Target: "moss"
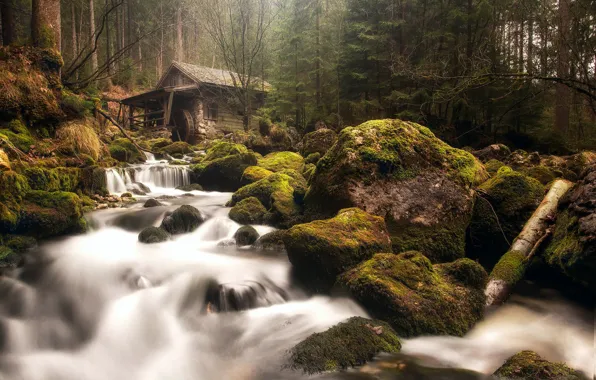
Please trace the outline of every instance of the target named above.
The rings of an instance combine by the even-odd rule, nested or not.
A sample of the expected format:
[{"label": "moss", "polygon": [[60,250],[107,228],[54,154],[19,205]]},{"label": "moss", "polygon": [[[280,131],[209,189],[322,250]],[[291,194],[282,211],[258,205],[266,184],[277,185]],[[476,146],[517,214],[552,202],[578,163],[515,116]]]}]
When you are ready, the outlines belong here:
[{"label": "moss", "polygon": [[333,131],[329,129],[319,129],[319,130],[312,132],[305,135],[302,141],[302,153],[305,157],[311,154],[316,153],[322,156],[330,149],[337,140],[337,134]]},{"label": "moss", "polygon": [[259,237],[259,235],[257,231],[254,227],[250,226],[242,226],[235,232],[234,236],[237,246],[244,246],[251,245],[256,242]]},{"label": "moss", "polygon": [[182,205],[173,212],[166,215],[162,222],[160,227],[169,233],[173,235],[187,233],[194,231],[204,222],[204,218],[198,209],[189,205]]},{"label": "moss", "polygon": [[13,171],[4,171],[0,173],[0,229],[7,231],[12,231],[17,227],[21,206],[26,194],[30,189],[26,178],[23,176]]},{"label": "moss", "polygon": [[545,166],[540,165],[533,167],[524,170],[524,174],[537,180],[544,185],[548,184],[557,178],[562,177],[563,173],[559,171],[557,171]]},{"label": "moss", "polygon": [[29,135],[30,133],[27,128],[20,119],[13,119],[8,125],[8,129],[17,134],[20,134]]},{"label": "moss", "polygon": [[94,101],[85,100],[85,98],[67,90],[63,90],[61,93],[61,98],[60,105],[62,109],[68,116],[76,118],[84,118],[92,116],[92,112],[95,107]]},{"label": "moss", "polygon": [[138,241],[145,244],[151,244],[163,242],[169,240],[170,234],[162,228],[152,226],[144,229],[139,233],[138,237]]},{"label": "moss", "polygon": [[285,226],[292,223],[293,219],[299,215],[301,211],[300,206],[294,201],[294,191],[296,187],[305,185],[303,178],[293,178],[286,174],[280,173],[275,173],[263,179],[243,187],[236,191],[232,196],[231,205],[233,206],[245,198],[256,197],[272,216],[270,222],[281,227]]},{"label": "moss", "polygon": [[267,210],[256,197],[248,197],[240,201],[233,206],[229,213],[229,217],[236,222],[242,224],[263,224],[267,217]]},{"label": "moss", "polygon": [[554,363],[544,360],[537,353],[530,351],[523,351],[508,359],[494,374],[498,378],[514,380],[519,379],[568,380],[587,380],[588,378],[581,373],[570,368],[563,363]]},{"label": "moss", "polygon": [[319,160],[321,158],[321,154],[317,152],[318,153],[312,153],[307,156],[305,160],[305,164],[316,164]]},{"label": "moss", "polygon": [[27,236],[17,235],[7,235],[2,238],[2,244],[9,248],[17,253],[22,253],[36,246],[37,242],[35,238]]},{"label": "moss", "polygon": [[475,203],[472,219],[469,226],[467,240],[467,255],[474,259],[479,259],[483,266],[488,269],[492,268],[502,254],[508,250],[510,244],[521,231],[527,221],[543,199],[544,193],[544,186],[535,179],[514,171],[506,167],[502,167],[495,176],[478,187],[478,196]]},{"label": "moss", "polygon": [[510,285],[514,285],[522,279],[525,272],[525,256],[522,252],[516,251],[509,251],[502,256],[491,272],[490,279],[501,280]]},{"label": "moss", "polygon": [[300,155],[296,153],[292,152],[275,152],[267,155],[261,159],[258,160],[258,166],[264,168],[273,172],[277,172],[281,171],[285,169],[292,169],[301,172],[304,166],[304,158]]},{"label": "moss", "polygon": [[141,154],[131,141],[125,138],[120,138],[113,141],[109,146],[109,151],[111,156],[115,159],[121,162],[136,163],[143,162],[144,159]]},{"label": "moss", "polygon": [[244,145],[240,144],[233,143],[226,141],[218,141],[208,148],[205,156],[203,161],[209,161],[222,158],[233,155],[248,153],[248,149]]},{"label": "moss", "polygon": [[[8,141],[23,152],[28,153],[32,146],[36,145],[35,139],[31,136],[29,132],[23,125],[19,120],[13,120],[9,125],[9,129],[0,129],[0,139]],[[15,130],[19,130],[19,132],[15,132]]]},{"label": "moss", "polygon": [[182,155],[190,153],[193,151],[191,145],[187,143],[182,141],[178,141],[170,144],[166,146],[159,149],[160,152],[163,153],[171,155]]},{"label": "moss", "polygon": [[327,291],[335,281],[337,275],[357,265],[363,260],[370,258],[377,252],[391,251],[389,236],[382,218],[367,213],[357,208],[343,209],[333,218],[326,220],[319,220],[304,224],[297,225],[290,228],[284,236],[284,242],[288,253],[288,257],[293,266],[295,273],[309,289],[317,291]]},{"label": "moss", "polygon": [[74,192],[79,188],[81,177],[81,170],[77,168],[66,168],[62,167],[58,168],[48,169],[36,166],[25,168],[23,173],[27,178],[30,188],[34,190],[55,191],[61,191]]},{"label": "moss", "polygon": [[156,138],[158,139],[154,139],[147,141],[152,151],[157,151],[162,148],[171,144],[172,144],[172,140],[167,138]]},{"label": "moss", "polygon": [[241,181],[243,185],[247,185],[258,181],[267,177],[273,173],[273,172],[258,166],[251,166],[247,167],[243,173]]},{"label": "moss", "polygon": [[408,252],[397,255],[380,253],[343,274],[338,278],[338,283],[346,288],[354,298],[364,306],[369,313],[389,323],[400,336],[407,337],[423,335],[453,335],[462,336],[482,317],[485,303],[484,288],[486,274],[480,266],[466,259],[461,259],[453,263],[432,265],[426,257],[418,252]]},{"label": "moss", "polygon": [[97,166],[90,166],[82,169],[81,173],[80,188],[83,192],[83,193],[91,195],[95,194],[108,195],[106,178],[105,169],[101,168]]},{"label": "moss", "polygon": [[6,171],[10,171],[12,169],[10,161],[8,156],[4,151],[4,150],[0,148],[0,172]]},{"label": "moss", "polygon": [[[58,141],[58,150],[65,154],[74,155],[88,155],[94,160],[99,160],[102,148],[102,144],[96,131],[97,123],[95,119],[91,118],[87,118],[68,122],[60,125],[56,131],[56,137]],[[133,147],[127,144],[125,147],[128,149],[137,149]]]},{"label": "moss", "polygon": [[15,267],[18,263],[19,259],[19,255],[13,251],[13,250],[8,247],[7,247],[0,245],[0,269],[6,267]]},{"label": "moss", "polygon": [[243,174],[246,168],[257,165],[257,159],[254,153],[244,153],[242,154],[230,155],[223,158],[216,159],[209,161],[200,163],[191,167],[192,172],[193,182],[199,183],[206,191],[235,191],[241,187],[242,179]]},{"label": "moss", "polygon": [[316,165],[312,164],[308,164],[304,166],[303,174],[304,178],[309,182],[313,175],[316,169]]},{"label": "moss", "polygon": [[285,251],[285,246],[283,240],[286,230],[278,230],[271,232],[261,236],[255,244],[256,248],[268,251],[279,251],[277,252]]},{"label": "moss", "polygon": [[401,342],[393,329],[384,322],[360,317],[353,317],[332,327],[325,332],[313,334],[290,350],[287,367],[310,374],[328,371],[335,371],[363,365],[381,352],[394,353],[401,351]]},{"label": "moss", "polygon": [[497,171],[502,167],[506,165],[504,163],[500,161],[495,159],[490,159],[492,160],[487,161],[484,165],[488,173],[492,176],[496,175]]}]

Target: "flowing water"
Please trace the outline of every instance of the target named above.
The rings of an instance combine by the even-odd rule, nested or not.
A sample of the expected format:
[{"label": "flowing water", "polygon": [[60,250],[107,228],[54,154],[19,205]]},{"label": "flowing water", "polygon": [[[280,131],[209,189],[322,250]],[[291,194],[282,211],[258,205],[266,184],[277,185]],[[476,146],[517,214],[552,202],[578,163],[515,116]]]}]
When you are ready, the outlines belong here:
[{"label": "flowing water", "polygon": [[[132,189],[137,182],[149,187],[150,192],[128,208],[96,211],[88,216],[93,228],[89,233],[48,242],[29,255],[24,266],[8,276],[0,277],[0,373],[0,379],[63,380],[149,380],[166,379],[185,380],[236,379],[304,379],[304,375],[283,369],[288,349],[312,333],[319,332],[352,316],[366,316],[366,312],[349,299],[320,296],[308,297],[291,282],[289,261],[283,252],[261,252],[229,245],[238,225],[227,217],[230,193],[192,191],[191,196],[173,188],[188,182],[188,169],[153,160],[128,170],[114,169],[107,172],[109,190],[117,194]],[[506,358],[523,349],[532,349],[549,359],[563,361],[591,375],[593,368],[594,342],[593,313],[550,294],[538,294],[531,297],[518,297],[486,318],[465,337],[423,337],[404,341],[403,356],[379,358],[379,369],[383,360],[414,360],[423,367],[464,368],[477,371],[478,375],[451,374],[447,369],[440,370],[441,377],[423,377],[412,365],[411,379],[432,378],[459,379],[480,378],[493,372]],[[159,224],[164,214],[182,204],[190,204],[198,208],[207,219],[196,231],[159,244],[145,245],[137,242],[138,232],[145,227]],[[320,376],[327,379],[379,379],[371,370]],[[161,201],[165,206],[144,209],[141,203],[146,197],[169,195]],[[270,227],[256,226],[261,234],[271,231]]]}]

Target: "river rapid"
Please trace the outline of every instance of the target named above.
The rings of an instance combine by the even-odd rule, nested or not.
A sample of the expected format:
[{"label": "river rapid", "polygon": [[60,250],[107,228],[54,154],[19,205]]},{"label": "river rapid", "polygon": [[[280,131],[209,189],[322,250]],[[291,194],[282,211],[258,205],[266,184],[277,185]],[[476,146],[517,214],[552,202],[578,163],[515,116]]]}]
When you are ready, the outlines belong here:
[{"label": "river rapid", "polygon": [[[27,256],[25,265],[0,280],[0,379],[47,380],[118,380],[303,379],[307,376],[285,369],[284,364],[289,349],[312,333],[320,332],[352,316],[367,316],[366,312],[350,299],[341,297],[308,296],[293,284],[288,260],[284,252],[261,251],[233,245],[233,235],[240,226],[228,218],[230,193],[193,191],[188,194],[174,187],[189,183],[187,168],[156,161],[150,157],[148,163],[133,167],[133,173],[115,169],[107,173],[110,191],[117,194],[139,187],[139,182],[152,190],[145,196],[137,196],[138,202],[124,208],[95,211],[87,216],[92,228],[88,233],[47,242]],[[326,379],[380,379],[384,361],[414,361],[423,368],[443,368],[430,377],[423,377],[413,364],[407,379],[437,378],[446,379],[486,378],[509,357],[523,349],[534,350],[547,359],[565,362],[593,377],[594,368],[594,315],[590,305],[576,305],[551,291],[529,287],[530,291],[514,296],[508,304],[492,312],[465,337],[421,337],[404,341],[402,355],[381,358],[365,371],[355,370],[348,373],[321,375]],[[146,226],[159,225],[165,213],[187,203],[198,208],[207,220],[195,231],[163,243],[146,245],[137,241],[138,232]],[[145,199],[162,196],[163,207],[142,208]],[[477,373],[454,374],[446,368],[464,368]],[[261,235],[273,230],[268,226],[255,226]]]}]

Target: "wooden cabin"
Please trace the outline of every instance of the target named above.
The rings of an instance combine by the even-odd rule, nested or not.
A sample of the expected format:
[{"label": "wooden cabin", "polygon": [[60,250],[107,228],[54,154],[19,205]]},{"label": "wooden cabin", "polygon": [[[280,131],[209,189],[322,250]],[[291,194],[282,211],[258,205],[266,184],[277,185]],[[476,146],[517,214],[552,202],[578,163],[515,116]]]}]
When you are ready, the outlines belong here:
[{"label": "wooden cabin", "polygon": [[[131,128],[140,127],[165,127],[171,130],[173,140],[194,143],[204,138],[208,131],[220,131],[224,133],[229,133],[235,130],[243,130],[243,113],[238,101],[234,101],[242,90],[234,86],[234,78],[238,79],[238,74],[224,70],[204,67],[174,61],[158,82],[156,89],[121,100],[126,112],[120,116],[122,124]],[[257,79],[258,86],[252,92],[252,106],[253,112],[264,104],[265,97],[270,87],[267,82]],[[253,117],[250,124],[256,124]]]}]

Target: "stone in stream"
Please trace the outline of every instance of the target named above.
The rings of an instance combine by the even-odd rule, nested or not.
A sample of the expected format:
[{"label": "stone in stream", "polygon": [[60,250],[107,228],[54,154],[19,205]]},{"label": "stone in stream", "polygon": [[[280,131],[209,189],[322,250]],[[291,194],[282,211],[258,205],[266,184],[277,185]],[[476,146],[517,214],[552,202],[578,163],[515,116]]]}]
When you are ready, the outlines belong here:
[{"label": "stone in stream", "polygon": [[523,351],[508,359],[493,375],[499,379],[508,380],[539,379],[544,380],[588,380],[588,377],[578,371],[573,370],[563,363],[555,363],[545,360],[533,351]]},{"label": "stone in stream", "polygon": [[292,348],[289,352],[289,356],[286,367],[309,374],[341,370],[362,365],[371,360],[378,354],[382,352],[391,353],[399,352],[401,348],[401,343],[395,331],[385,322],[358,317],[353,317],[332,327],[325,332],[313,334]]},{"label": "stone in stream", "polygon": [[177,190],[181,190],[186,192],[195,191],[203,191],[203,187],[201,185],[197,184],[187,184],[189,185],[184,185],[176,187]]},{"label": "stone in stream", "polygon": [[243,226],[238,229],[234,235],[235,240],[237,246],[244,246],[251,245],[256,242],[259,237],[259,235],[257,231],[254,227],[250,226]]},{"label": "stone in stream", "polygon": [[283,240],[286,230],[277,230],[260,236],[259,239],[252,245],[255,249],[267,251],[276,251],[281,252],[285,251],[285,246]]},{"label": "stone in stream", "polygon": [[481,266],[469,259],[460,259],[451,263],[432,265],[429,259],[420,253],[412,251],[397,255],[390,253],[379,253],[338,277],[338,283],[373,316],[389,323],[401,337],[411,337],[425,335],[448,335],[463,336],[483,316],[485,301],[484,287],[487,281],[487,274]]},{"label": "stone in stream", "polygon": [[233,206],[229,213],[229,218],[240,224],[262,224],[265,222],[267,215],[267,210],[256,197],[250,197],[242,200]]},{"label": "stone in stream", "polygon": [[191,232],[197,229],[204,221],[204,219],[199,210],[192,206],[188,205],[183,205],[165,217],[162,222],[160,227],[172,235],[181,234]]},{"label": "stone in stream", "polygon": [[393,251],[400,252],[411,250],[421,251],[434,262],[447,262],[465,256],[465,234],[472,212],[474,201],[472,188],[487,179],[488,175],[479,160],[468,152],[450,146],[439,139],[427,128],[415,123],[398,120],[372,120],[355,127],[344,128],[340,133],[337,141],[320,160],[310,180],[310,185],[304,201],[307,214],[312,220],[333,216],[338,210],[349,207],[359,207],[367,212],[384,218],[392,241]]},{"label": "stone in stream", "polygon": [[142,230],[138,236],[138,241],[142,243],[149,244],[158,243],[166,241],[170,239],[170,234],[162,228],[158,227],[151,226],[146,228]]},{"label": "stone in stream", "polygon": [[371,258],[375,253],[391,251],[391,242],[383,218],[365,212],[357,208],[342,209],[334,218],[326,220],[319,220],[304,224],[296,225],[289,229],[283,236],[283,240],[295,273],[298,278],[308,290],[324,292],[328,291],[334,283],[339,274],[354,267],[364,260]]},{"label": "stone in stream", "polygon": [[157,200],[153,198],[149,198],[144,204],[143,207],[146,208],[161,206],[163,205],[162,203]]}]

